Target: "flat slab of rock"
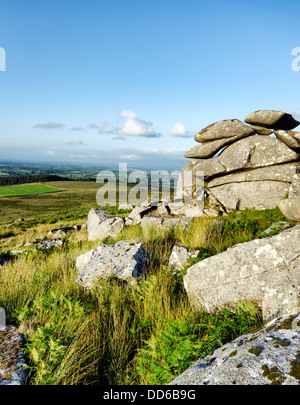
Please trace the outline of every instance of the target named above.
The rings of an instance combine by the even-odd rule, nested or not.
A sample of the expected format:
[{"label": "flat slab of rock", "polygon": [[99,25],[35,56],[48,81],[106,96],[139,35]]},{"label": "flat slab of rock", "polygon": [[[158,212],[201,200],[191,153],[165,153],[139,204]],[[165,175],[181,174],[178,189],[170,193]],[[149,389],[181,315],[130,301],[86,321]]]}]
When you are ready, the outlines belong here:
[{"label": "flat slab of rock", "polygon": [[267,166],[265,167],[246,170],[241,171],[219,177],[216,178],[209,182],[207,186],[210,189],[214,187],[226,184],[233,183],[264,181],[274,181],[283,182],[291,184],[296,173],[300,168],[300,162],[295,162],[286,164]]},{"label": "flat slab of rock", "polygon": [[24,367],[25,363],[25,358],[24,354],[22,350],[23,344],[23,339],[22,335],[18,333],[15,327],[12,326],[0,327],[0,385],[24,385],[27,375],[27,369]]},{"label": "flat slab of rock", "polygon": [[[195,158],[202,159],[209,158],[213,157],[216,153],[226,146],[231,144],[236,141],[245,137],[247,135],[243,134],[242,135],[238,135],[231,137],[226,138],[207,142],[202,143],[201,145],[197,145],[184,154],[184,157],[189,158]],[[251,133],[248,134],[251,135]]]},{"label": "flat slab of rock", "polygon": [[300,226],[296,226],[271,237],[238,244],[219,254],[205,259],[189,268],[183,280],[186,291],[191,300],[196,307],[202,307],[208,312],[225,307],[235,307],[239,301],[250,301],[262,308],[263,320],[269,320],[279,315],[291,312],[297,307],[299,301],[300,281]]},{"label": "flat slab of rock", "polygon": [[257,134],[262,135],[270,135],[274,132],[273,131],[265,127],[264,127],[257,125],[252,125],[250,126],[254,129]]},{"label": "flat slab of rock", "polygon": [[197,159],[190,160],[186,166],[181,170],[180,175],[181,177],[183,172],[189,170],[195,173],[196,171],[204,173],[204,179],[209,180],[214,177],[235,171],[270,166],[278,164],[299,161],[299,155],[282,142],[276,138],[260,135],[253,135],[240,140],[228,146],[219,156],[208,159],[197,161]]},{"label": "flat slab of rock", "polygon": [[210,355],[196,362],[178,377],[167,385],[300,385],[300,379],[299,375],[300,363],[299,353],[300,341],[300,330],[299,326],[300,316],[300,312],[289,314],[273,320],[268,324],[257,332],[244,335],[239,337],[233,341],[217,349]]},{"label": "flat slab of rock", "polygon": [[203,143],[203,142],[212,141],[225,138],[229,138],[237,136],[243,137],[244,136],[248,136],[255,133],[255,131],[252,127],[247,125],[241,121],[237,119],[227,119],[229,120],[224,120],[211,124],[200,131],[194,137],[195,141]]},{"label": "flat slab of rock", "polygon": [[253,125],[257,125],[268,128],[272,129],[291,130],[298,126],[300,123],[293,118],[292,115],[284,112],[273,110],[259,110],[248,114],[244,121],[249,124]]},{"label": "flat slab of rock", "polygon": [[118,216],[110,215],[104,211],[99,209],[92,208],[88,215],[87,225],[88,235],[88,241],[102,240],[108,236],[115,237],[121,232],[124,226],[124,219]]},{"label": "flat slab of rock", "polygon": [[299,141],[291,134],[294,134],[293,131],[287,131],[279,130],[275,130],[274,133],[278,139],[284,143],[292,149],[293,149],[298,152],[300,151],[300,141]]},{"label": "flat slab of rock", "polygon": [[92,288],[95,279],[99,278],[103,278],[111,276],[130,282],[134,282],[135,280],[143,275],[146,259],[146,255],[142,244],[138,243],[130,243],[125,241],[121,241],[113,245],[102,245],[78,257],[76,261],[76,265],[78,273],[77,283],[86,288]]}]

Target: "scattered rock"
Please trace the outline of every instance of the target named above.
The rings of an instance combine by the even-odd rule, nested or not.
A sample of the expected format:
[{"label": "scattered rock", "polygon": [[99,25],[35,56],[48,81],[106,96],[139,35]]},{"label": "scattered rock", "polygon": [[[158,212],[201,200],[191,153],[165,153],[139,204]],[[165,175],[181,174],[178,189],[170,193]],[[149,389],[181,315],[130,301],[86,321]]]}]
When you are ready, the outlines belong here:
[{"label": "scattered rock", "polygon": [[81,226],[77,225],[75,226],[69,227],[65,227],[53,229],[48,232],[48,236],[63,237],[67,236],[67,232],[71,232],[80,230],[81,228]]},{"label": "scattered rock", "polygon": [[26,368],[24,367],[25,363],[25,357],[22,350],[23,343],[23,339],[22,335],[18,333],[15,327],[11,326],[8,326],[0,328],[0,385],[24,385],[26,380],[27,372]]},{"label": "scattered rock", "polygon": [[273,320],[268,324],[257,332],[244,335],[221,347],[216,350],[211,354],[196,362],[178,377],[167,385],[300,385],[300,376],[299,372],[300,368],[300,312],[282,316]]},{"label": "scattered rock", "polygon": [[182,226],[184,228],[182,229],[187,229],[193,221],[193,217],[186,216],[170,217],[148,216],[144,216],[146,217],[143,217],[140,224],[143,231],[143,232],[147,232],[150,228],[154,228],[163,230],[172,227]]},{"label": "scattered rock", "polygon": [[36,245],[37,248],[42,249],[50,249],[56,247],[62,247],[64,243],[60,238],[56,238],[58,239],[43,240]]},{"label": "scattered rock", "polygon": [[86,253],[78,257],[76,261],[76,265],[78,272],[78,277],[76,280],[79,284],[86,288],[92,288],[95,279],[113,276],[122,280],[133,282],[143,275],[146,259],[146,255],[142,244],[138,243],[129,243],[125,241],[121,241],[113,245],[102,245],[97,248]]},{"label": "scattered rock", "polygon": [[125,204],[120,204],[119,207],[120,210],[123,210],[128,211],[133,209],[134,208],[131,204],[127,203],[123,203]]},{"label": "scattered rock", "polygon": [[91,241],[98,240],[102,240],[108,236],[115,237],[120,233],[124,226],[124,220],[120,217],[107,214],[105,211],[98,209],[92,208],[88,215],[87,225],[88,235],[88,240]]},{"label": "scattered rock", "polygon": [[181,271],[184,267],[188,265],[188,259],[191,258],[195,258],[199,255],[199,250],[196,250],[188,248],[184,246],[180,246],[176,245],[173,248],[172,252],[169,259],[169,265],[173,270],[176,273]]},{"label": "scattered rock", "polygon": [[235,307],[239,301],[251,301],[262,309],[263,319],[268,320],[281,314],[287,313],[297,307],[299,299],[300,283],[300,226],[296,226],[271,237],[238,244],[219,254],[203,260],[188,269],[183,282],[188,295],[196,307],[202,307],[209,312],[219,308],[228,307]]},{"label": "scattered rock", "polygon": [[291,114],[286,113],[274,110],[259,110],[247,115],[244,121],[249,124],[253,125],[257,125],[268,128],[273,129],[291,130],[299,125],[300,123],[293,118]]}]

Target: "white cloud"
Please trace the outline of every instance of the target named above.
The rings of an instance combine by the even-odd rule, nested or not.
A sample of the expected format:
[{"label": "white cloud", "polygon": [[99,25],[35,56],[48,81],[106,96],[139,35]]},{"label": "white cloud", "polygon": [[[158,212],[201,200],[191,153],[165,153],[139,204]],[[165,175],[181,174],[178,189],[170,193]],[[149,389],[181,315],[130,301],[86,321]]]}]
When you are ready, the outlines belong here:
[{"label": "white cloud", "polygon": [[119,117],[124,118],[128,118],[135,119],[137,118],[137,114],[134,111],[125,109],[123,110],[119,113]]},{"label": "white cloud", "polygon": [[170,129],[169,134],[169,135],[177,137],[192,137],[193,135],[191,132],[187,131],[187,130],[183,124],[179,123],[175,123],[175,125]]},{"label": "white cloud", "polygon": [[49,123],[45,123],[41,124],[39,123],[34,126],[34,128],[52,129],[63,128],[64,126],[64,124],[52,122],[47,122]]},{"label": "white cloud", "polygon": [[55,152],[51,150],[49,150],[45,152],[47,155],[51,156],[55,156]]},{"label": "white cloud", "polygon": [[163,136],[159,133],[155,132],[154,127],[153,129],[153,124],[139,119],[137,118],[128,118],[125,122],[122,127],[117,130],[118,133],[122,135],[134,136],[143,137],[151,137],[155,138]]}]

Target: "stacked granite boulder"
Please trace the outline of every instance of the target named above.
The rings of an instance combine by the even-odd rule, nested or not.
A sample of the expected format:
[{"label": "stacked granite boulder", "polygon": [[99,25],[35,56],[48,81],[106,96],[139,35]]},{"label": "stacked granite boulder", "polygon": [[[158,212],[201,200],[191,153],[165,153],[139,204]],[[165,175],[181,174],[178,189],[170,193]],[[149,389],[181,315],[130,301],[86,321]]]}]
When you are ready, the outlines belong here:
[{"label": "stacked granite boulder", "polygon": [[[243,122],[237,119],[230,119],[217,122],[206,127],[195,135],[195,141],[201,143],[185,153],[185,157],[190,159],[186,166],[181,170],[177,188],[177,196],[182,197],[190,193],[191,197],[198,191],[194,189],[198,176],[204,176],[205,188],[208,205],[222,211],[241,210],[248,208],[254,208],[258,210],[275,208],[278,204],[288,193],[295,173],[300,169],[300,132],[291,131],[300,124],[290,114],[273,110],[260,110],[249,114]],[[190,184],[186,182],[184,172],[192,171]]]}]

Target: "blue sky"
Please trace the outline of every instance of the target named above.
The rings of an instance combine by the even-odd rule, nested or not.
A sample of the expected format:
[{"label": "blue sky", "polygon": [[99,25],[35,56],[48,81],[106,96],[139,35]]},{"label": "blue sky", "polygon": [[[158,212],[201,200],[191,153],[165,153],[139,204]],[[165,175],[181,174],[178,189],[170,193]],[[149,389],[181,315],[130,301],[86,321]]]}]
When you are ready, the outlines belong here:
[{"label": "blue sky", "polygon": [[260,109],[274,109],[293,113],[295,118],[300,118],[300,71],[292,70],[292,50],[300,46],[299,1],[264,1],[138,0],[25,0],[0,0],[0,47],[6,51],[6,71],[0,71],[0,159],[8,159],[56,162],[88,163],[111,167],[125,161],[129,167],[150,168],[182,168],[187,161],[182,154],[196,144],[192,136],[204,126],[223,119],[236,118],[243,120],[248,113]]}]

